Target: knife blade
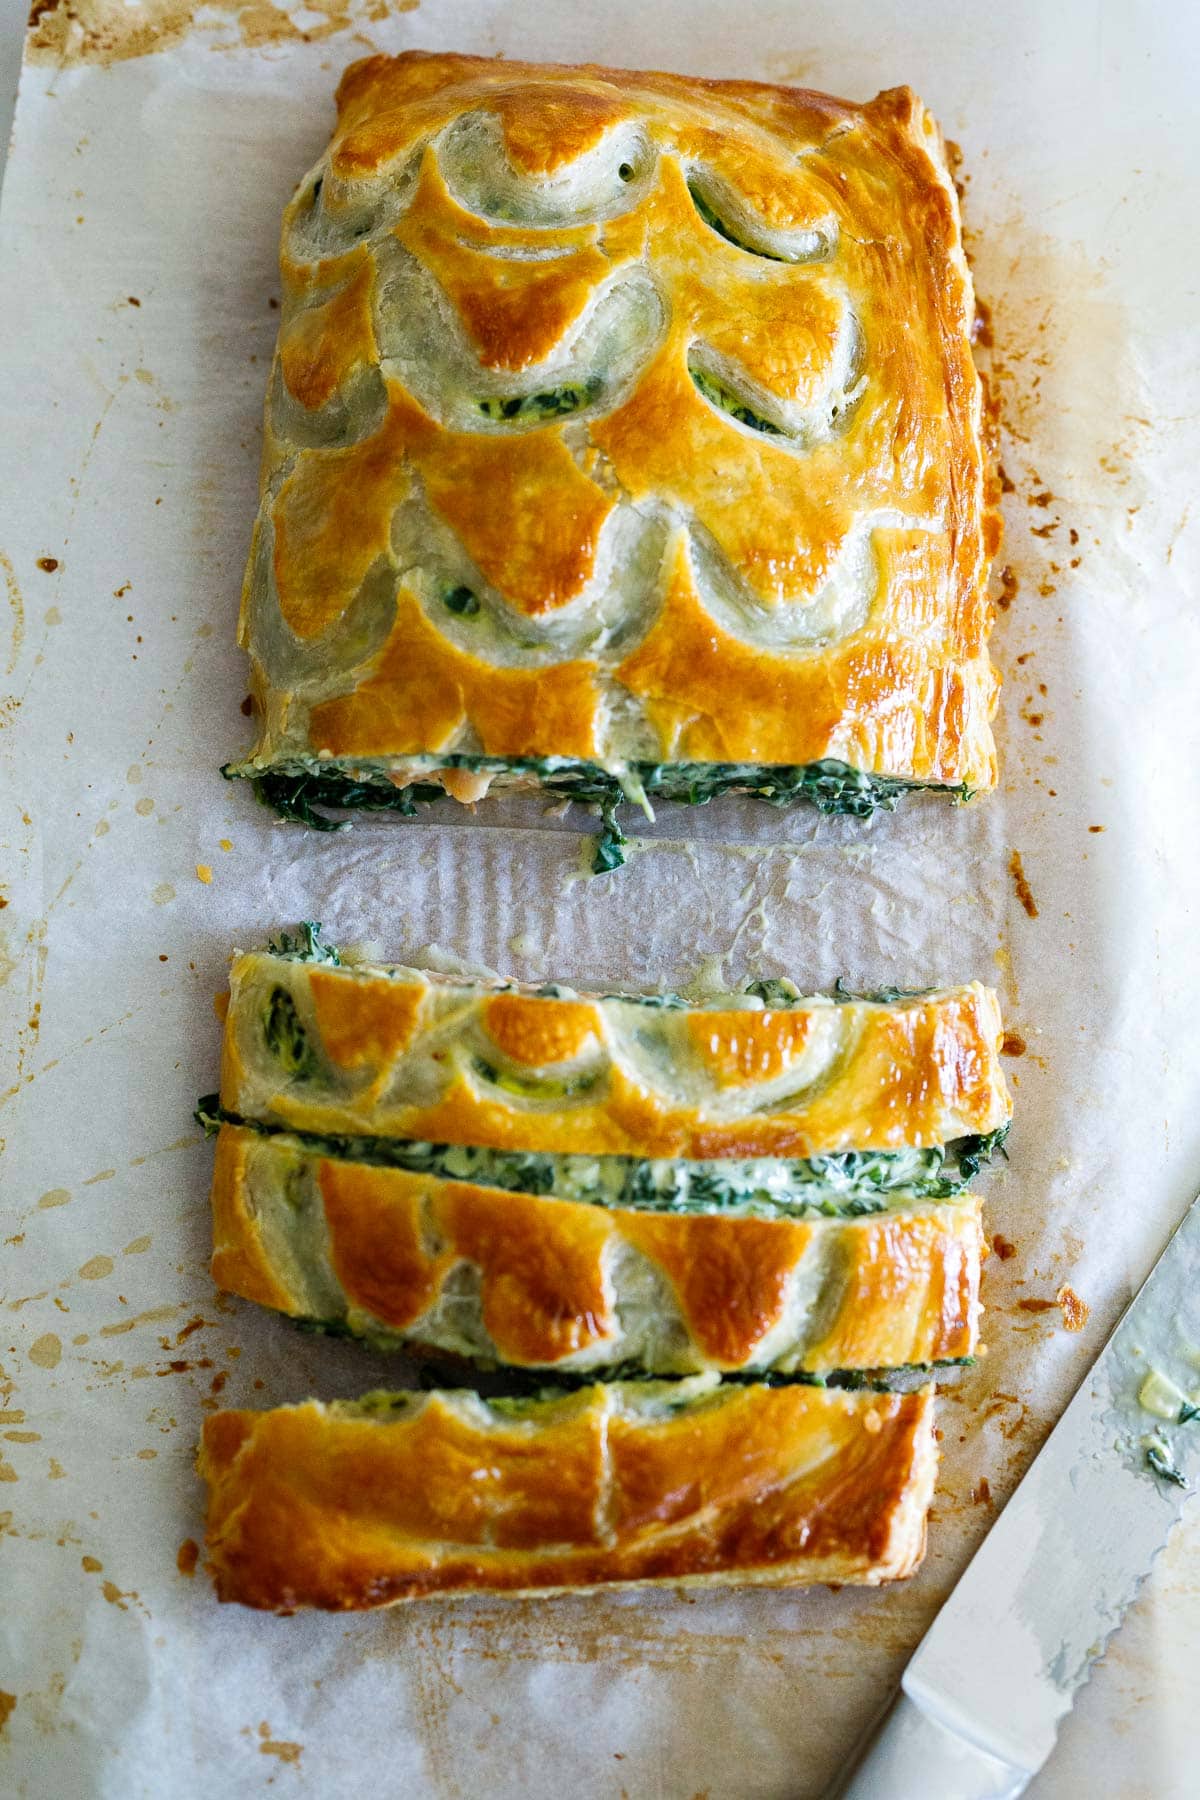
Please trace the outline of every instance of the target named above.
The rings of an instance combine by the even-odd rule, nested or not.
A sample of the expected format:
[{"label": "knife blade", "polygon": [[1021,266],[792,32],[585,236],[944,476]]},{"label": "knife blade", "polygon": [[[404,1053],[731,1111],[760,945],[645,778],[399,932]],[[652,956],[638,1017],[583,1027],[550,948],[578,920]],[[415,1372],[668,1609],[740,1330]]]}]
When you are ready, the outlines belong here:
[{"label": "knife blade", "polygon": [[849,1780],[838,1792],[850,1800],[1016,1800],[1052,1752],[1060,1723],[1128,1608],[1200,1477],[1200,1201],[1197,1196],[1086,1378],[912,1657],[898,1697]]}]

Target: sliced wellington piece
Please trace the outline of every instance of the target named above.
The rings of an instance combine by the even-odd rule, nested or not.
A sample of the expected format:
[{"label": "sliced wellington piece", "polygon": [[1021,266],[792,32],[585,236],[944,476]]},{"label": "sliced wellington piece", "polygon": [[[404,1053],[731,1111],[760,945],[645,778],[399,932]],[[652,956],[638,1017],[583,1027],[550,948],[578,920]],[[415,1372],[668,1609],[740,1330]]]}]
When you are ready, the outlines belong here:
[{"label": "sliced wellington piece", "polygon": [[304,1607],[360,1609],[453,1591],[538,1592],[654,1582],[693,1586],[831,1582],[873,1584],[909,1575],[920,1562],[937,1460],[931,1393],[881,1394],[799,1386],[717,1385],[713,1377],[683,1382],[603,1385],[526,1400],[485,1400],[468,1390],[370,1395],[355,1403],[307,1403],[265,1412],[221,1411],[205,1419],[198,1467],[209,1485],[207,1559],[221,1599],[285,1613]]},{"label": "sliced wellington piece", "polygon": [[708,1214],[599,1206],[324,1157],[293,1139],[223,1125],[218,1136],[214,1185],[214,1281],[252,1301],[392,1347],[409,1343],[491,1363],[577,1372],[621,1368],[665,1376],[715,1369],[812,1373],[931,1364],[968,1357],[977,1345],[981,1232],[977,1200],[921,1201],[862,1218],[756,1216],[730,1207]]},{"label": "sliced wellington piece", "polygon": [[995,994],[979,985],[884,1000],[800,999],[779,982],[769,1004],[754,994],[721,996],[702,1004],[515,990],[500,984],[469,984],[403,968],[335,966],[312,959],[267,952],[239,956],[232,969],[219,1101],[226,1112],[252,1121],[322,1134],[359,1134],[540,1152],[666,1158],[812,1157],[849,1151],[900,1151],[994,1133],[1007,1123],[1011,1107],[998,1060],[1002,1028]]}]

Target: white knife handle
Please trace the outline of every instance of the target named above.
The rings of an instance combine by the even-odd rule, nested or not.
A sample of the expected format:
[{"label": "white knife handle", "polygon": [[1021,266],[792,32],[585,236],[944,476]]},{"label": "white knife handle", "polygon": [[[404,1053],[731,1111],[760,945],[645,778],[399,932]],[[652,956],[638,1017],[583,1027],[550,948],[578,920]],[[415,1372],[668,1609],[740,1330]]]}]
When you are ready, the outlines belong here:
[{"label": "white knife handle", "polygon": [[1031,1774],[978,1748],[939,1723],[901,1690],[845,1786],[835,1790],[841,1800],[1018,1800],[1032,1778]]}]

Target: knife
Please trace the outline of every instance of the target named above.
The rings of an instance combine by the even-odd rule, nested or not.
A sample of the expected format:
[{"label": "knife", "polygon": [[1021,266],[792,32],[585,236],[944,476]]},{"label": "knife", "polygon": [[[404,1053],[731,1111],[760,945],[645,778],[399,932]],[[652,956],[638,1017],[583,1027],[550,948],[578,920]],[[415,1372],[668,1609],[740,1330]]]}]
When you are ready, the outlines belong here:
[{"label": "knife", "polygon": [[1108,1343],[917,1649],[905,1672],[900,1692],[840,1794],[844,1800],[1017,1800],[1049,1756],[1061,1721],[1129,1606],[1200,1476],[1200,1196],[1196,1197]]}]

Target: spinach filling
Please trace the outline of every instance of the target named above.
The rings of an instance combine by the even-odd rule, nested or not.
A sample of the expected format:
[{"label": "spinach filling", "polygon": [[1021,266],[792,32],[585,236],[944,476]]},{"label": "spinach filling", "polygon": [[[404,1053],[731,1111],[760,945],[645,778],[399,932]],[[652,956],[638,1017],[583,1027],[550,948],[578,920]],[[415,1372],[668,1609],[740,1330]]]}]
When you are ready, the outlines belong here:
[{"label": "spinach filling", "polygon": [[714,232],[742,251],[769,260],[781,262],[789,260],[770,251],[751,245],[736,234],[714,209],[694,180],[688,180],[689,193],[700,217]]},{"label": "spinach filling", "polygon": [[1147,1464],[1156,1475],[1174,1485],[1184,1489],[1189,1485],[1186,1476],[1170,1461],[1170,1454],[1165,1445],[1156,1442],[1147,1447],[1145,1459]]},{"label": "spinach filling", "polygon": [[591,404],[600,394],[602,386],[601,378],[593,376],[581,384],[564,385],[554,389],[529,394],[485,398],[478,401],[478,409],[483,416],[495,422],[539,420],[569,415]]},{"label": "spinach filling", "polygon": [[267,1047],[288,1075],[301,1080],[309,1078],[318,1071],[316,1056],[291,995],[283,986],[275,986],[270,995],[263,1023]]},{"label": "spinach filling", "polygon": [[481,603],[472,589],[462,584],[447,591],[443,596],[443,603],[449,611],[459,616],[469,617],[477,615],[481,609]]},{"label": "spinach filling", "polygon": [[[540,1403],[552,1402],[589,1387],[625,1382],[660,1388],[664,1413],[696,1402],[694,1373],[683,1375],[649,1374],[639,1363],[629,1361],[580,1371],[555,1369],[551,1370],[499,1364],[489,1357],[444,1350],[408,1340],[401,1347],[412,1360],[411,1386],[420,1392],[446,1388],[476,1390],[493,1410],[514,1417],[529,1416]],[[888,1393],[905,1392],[923,1384],[932,1372],[974,1366],[974,1355],[933,1362],[867,1369],[838,1369],[823,1373],[778,1370],[724,1371],[705,1399],[728,1385],[778,1387],[797,1385],[827,1389]],[[343,1320],[288,1317],[287,1322],[305,1334],[355,1340],[383,1353],[396,1351],[396,1339],[355,1332]],[[380,1415],[402,1411],[408,1396],[375,1390],[355,1404],[364,1411]],[[680,1398],[672,1403],[671,1388],[678,1388]]]},{"label": "spinach filling", "polygon": [[541,1100],[555,1100],[588,1093],[595,1087],[600,1077],[595,1073],[572,1078],[542,1077],[505,1071],[481,1057],[472,1057],[472,1071],[485,1082],[517,1097]]},{"label": "spinach filling", "polygon": [[[537,784],[550,793],[590,806],[602,819],[592,865],[596,874],[617,868],[626,861],[627,838],[616,816],[633,793],[697,807],[727,793],[742,793],[782,809],[804,801],[824,814],[868,818],[878,811],[893,811],[904,793],[932,788],[948,793],[959,803],[970,798],[971,789],[869,773],[830,758],[806,765],[634,762],[622,778],[592,762],[560,757],[532,758],[448,754],[419,759],[419,773],[450,767],[492,773],[510,783]],[[332,765],[298,759],[257,774],[251,765],[226,765],[221,772],[229,779],[251,777],[258,799],[284,819],[324,831],[342,829],[346,822],[330,816],[328,809],[391,812],[411,819],[420,807],[445,798],[441,783],[419,781],[398,789],[382,770],[346,773]]]},{"label": "spinach filling", "polygon": [[[903,1392],[922,1384],[931,1371],[973,1366],[976,1359],[970,1356],[943,1360],[930,1364],[912,1364],[866,1370],[840,1369],[821,1374],[804,1371],[761,1370],[720,1372],[720,1385],[779,1387],[797,1385],[828,1389]],[[503,1368],[504,1387],[518,1406],[524,1401],[557,1398],[565,1387],[570,1391],[604,1382],[646,1381],[646,1372],[636,1364],[617,1364],[602,1371],[553,1371],[554,1387],[547,1387],[545,1369]],[[463,1357],[465,1379],[454,1380],[454,1363],[435,1364],[420,1376],[422,1385],[469,1385],[471,1370],[487,1366]],[[652,1376],[654,1383],[695,1381],[695,1376]],[[688,1393],[681,1404],[693,1403],[693,1396]],[[305,1329],[314,1329],[314,1322],[306,1322]],[[488,1403],[495,1408],[497,1402],[489,1396]]]},{"label": "spinach filling", "polygon": [[709,404],[753,430],[769,435],[787,436],[782,427],[755,412],[727,385],[705,371],[698,365],[688,361],[689,374],[698,391]]},{"label": "spinach filling", "polygon": [[278,939],[268,939],[267,951],[283,960],[317,963],[341,967],[342,958],[336,946],[321,941],[322,922],[305,920],[299,923],[294,934],[281,930]]},{"label": "spinach filling", "polygon": [[195,1117],[210,1134],[223,1122],[290,1140],[313,1153],[337,1159],[612,1208],[623,1207],[665,1213],[713,1214],[728,1211],[758,1217],[859,1217],[926,1200],[951,1200],[961,1195],[981,1166],[1002,1150],[1008,1126],[986,1135],[958,1139],[950,1145],[892,1151],[848,1151],[801,1160],[769,1159],[698,1161],[523,1151],[372,1136],[315,1133],[281,1128],[243,1117],[222,1107],[216,1094],[199,1101]]}]

